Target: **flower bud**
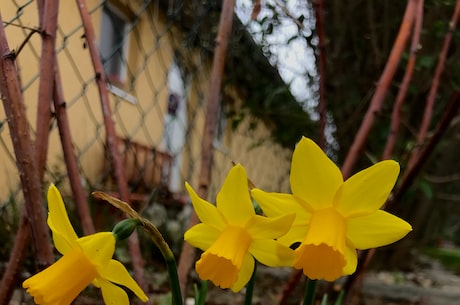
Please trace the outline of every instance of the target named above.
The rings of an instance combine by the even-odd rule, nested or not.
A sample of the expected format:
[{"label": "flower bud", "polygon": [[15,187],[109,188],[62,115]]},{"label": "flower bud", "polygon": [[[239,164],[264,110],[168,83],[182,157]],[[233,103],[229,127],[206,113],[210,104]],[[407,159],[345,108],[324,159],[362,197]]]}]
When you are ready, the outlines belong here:
[{"label": "flower bud", "polygon": [[131,235],[138,225],[141,225],[141,221],[138,219],[133,219],[125,219],[115,225],[112,231],[112,232],[117,240],[121,240],[125,239]]}]

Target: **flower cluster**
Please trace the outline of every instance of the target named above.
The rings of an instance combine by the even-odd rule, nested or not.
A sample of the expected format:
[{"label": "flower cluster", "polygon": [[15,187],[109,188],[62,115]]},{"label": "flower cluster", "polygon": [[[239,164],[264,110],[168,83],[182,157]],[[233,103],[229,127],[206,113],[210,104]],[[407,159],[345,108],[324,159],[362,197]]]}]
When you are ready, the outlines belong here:
[{"label": "flower cluster", "polygon": [[[399,175],[399,166],[397,162],[390,160],[379,162],[344,181],[341,171],[312,140],[304,137],[295,148],[292,159],[290,181],[292,194],[269,193],[256,188],[249,191],[246,170],[238,163],[230,171],[217,197],[215,206],[199,197],[187,183],[186,186],[191,198],[193,206],[201,223],[186,231],[184,238],[190,244],[204,251],[196,265],[196,270],[201,279],[211,281],[222,288],[230,288],[234,291],[239,291],[249,280],[254,268],[254,258],[267,266],[292,266],[297,269],[302,269],[304,274],[311,279],[322,279],[330,281],[355,272],[357,264],[357,251],[390,244],[404,237],[412,228],[407,222],[380,209],[387,199]],[[260,216],[255,214],[250,194],[262,209],[266,216]],[[299,246],[292,250],[294,244]]]},{"label": "flower cluster", "polygon": [[[344,275],[352,274],[357,268],[357,251],[386,245],[401,239],[413,229],[407,222],[380,209],[388,198],[399,174],[399,164],[390,160],[379,162],[344,181],[341,171],[314,142],[307,138],[302,138],[295,148],[292,159],[290,181],[292,194],[271,193],[255,188],[250,189],[246,171],[242,165],[237,164],[230,170],[216,199],[215,205],[199,197],[189,184],[185,185],[200,223],[190,228],[184,235],[185,241],[204,252],[196,263],[196,271],[201,279],[211,281],[216,285],[237,292],[247,284],[254,272],[255,261],[274,267],[286,266],[298,269],[311,279],[321,279],[332,281]],[[156,228],[128,207],[125,212],[132,218],[119,223],[112,232],[102,232],[79,238],[70,223],[61,195],[55,186],[51,185],[48,191],[48,222],[56,248],[63,256],[52,266],[24,281],[23,286],[33,296],[35,303],[42,305],[55,304],[69,305],[82,290],[91,283],[101,289],[104,302],[108,305],[114,304],[129,305],[128,295],[121,286],[128,288],[144,303],[148,298],[121,263],[112,259],[116,241],[127,237],[141,224],[150,233],[152,239],[164,253],[173,287],[173,304],[183,304],[176,271],[174,256]],[[264,215],[255,214],[254,201],[262,208]]]}]

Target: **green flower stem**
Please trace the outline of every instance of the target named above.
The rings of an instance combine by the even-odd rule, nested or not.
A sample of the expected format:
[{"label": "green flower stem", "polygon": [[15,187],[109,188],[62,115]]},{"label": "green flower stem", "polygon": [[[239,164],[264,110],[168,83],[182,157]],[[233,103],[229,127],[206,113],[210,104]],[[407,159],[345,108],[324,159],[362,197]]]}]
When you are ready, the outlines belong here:
[{"label": "green flower stem", "polygon": [[154,243],[159,249],[162,254],[167,266],[170,281],[172,296],[172,305],[182,305],[183,303],[180,285],[177,270],[177,266],[175,258],[173,253],[169,246],[164,239],[161,234],[155,226],[149,221],[143,218],[141,218],[144,229]]},{"label": "green flower stem", "polygon": [[203,280],[201,283],[200,290],[198,291],[199,290],[195,288],[195,305],[205,305],[206,296],[208,287],[208,282],[207,280]]},{"label": "green flower stem", "polygon": [[307,278],[307,280],[305,292],[303,305],[312,305],[314,304],[316,289],[317,284],[317,280],[312,280]]},{"label": "green flower stem", "polygon": [[337,298],[335,303],[333,304],[338,305],[342,305],[345,293],[345,291],[343,290],[341,290]]},{"label": "green flower stem", "polygon": [[250,279],[246,287],[246,289],[244,305],[251,305],[252,303],[253,293],[254,291],[255,279],[257,268],[257,261],[255,261],[254,270]]}]

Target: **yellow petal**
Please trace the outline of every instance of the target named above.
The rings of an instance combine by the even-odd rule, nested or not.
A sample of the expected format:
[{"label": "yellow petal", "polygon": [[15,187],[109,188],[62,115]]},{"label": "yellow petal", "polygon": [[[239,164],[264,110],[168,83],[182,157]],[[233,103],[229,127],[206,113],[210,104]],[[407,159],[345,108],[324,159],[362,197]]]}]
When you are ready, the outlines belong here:
[{"label": "yellow petal", "polygon": [[407,222],[387,212],[379,210],[372,214],[367,216],[352,218],[347,220],[347,238],[356,248],[361,250],[383,246],[394,242],[402,238],[410,232],[413,228]]},{"label": "yellow petal", "polygon": [[296,147],[293,154],[290,177],[290,181],[292,193],[305,201],[314,209],[321,209],[331,206],[336,192],[339,187],[343,182],[343,178],[340,170],[314,142],[307,138],[303,137]]},{"label": "yellow petal", "polygon": [[127,293],[121,288],[109,282],[102,279],[99,279],[98,284],[99,284],[101,289],[104,302],[107,305],[129,305],[129,299]]},{"label": "yellow petal", "polygon": [[113,255],[115,248],[115,243],[116,241],[114,235],[110,232],[101,232],[95,234],[89,235],[81,238],[77,240],[78,243],[82,249],[82,250],[88,258],[96,268],[104,267],[111,259]]},{"label": "yellow petal", "polygon": [[47,196],[49,213],[48,216],[48,224],[53,234],[53,238],[55,245],[56,249],[63,255],[70,251],[76,244],[78,237],[73,228],[71,224],[61,195],[58,189],[52,183],[48,190]]},{"label": "yellow petal", "polygon": [[35,275],[23,282],[23,286],[34,299],[35,303],[43,305],[56,304],[69,305],[84,288],[90,284],[93,279],[98,275],[96,269],[78,246],[68,252],[55,263],[41,272]]},{"label": "yellow petal", "polygon": [[286,234],[289,230],[295,218],[295,214],[291,214],[278,217],[272,217],[268,218],[263,216],[255,215],[248,226],[247,229],[253,239],[275,239],[281,236]]},{"label": "yellow petal", "polygon": [[296,222],[292,226],[288,233],[282,236],[277,239],[281,244],[288,246],[290,246],[297,242],[302,242],[307,234],[308,230],[308,225],[305,223],[301,223],[295,224]]},{"label": "yellow petal", "polygon": [[204,251],[208,249],[218,238],[221,232],[215,228],[206,224],[202,223],[194,226],[185,232],[184,236],[184,240],[194,247],[198,248]]},{"label": "yellow petal", "polygon": [[343,275],[348,275],[353,274],[356,270],[358,258],[356,249],[355,248],[348,245],[347,244],[345,252],[345,256],[346,264],[343,270]]},{"label": "yellow petal", "polygon": [[227,220],[227,222],[233,225],[239,225],[244,226],[247,222],[255,213],[249,194],[248,183],[246,171],[240,164],[236,164],[229,172],[225,180],[221,189],[217,195],[216,201],[216,205],[218,209],[224,216]]},{"label": "yellow petal", "polygon": [[303,214],[312,210],[307,204],[307,203],[301,200],[290,194],[267,192],[256,188],[251,191],[251,195],[262,209],[265,215],[272,217],[276,217],[293,213],[299,213]]},{"label": "yellow petal", "polygon": [[230,289],[234,292],[239,292],[249,281],[254,271],[255,261],[254,263],[254,258],[248,253],[244,256],[243,262],[240,271],[238,275],[238,278],[234,285]]},{"label": "yellow petal", "polygon": [[221,214],[214,205],[200,198],[189,184],[186,181],[185,185],[188,192],[190,196],[194,209],[198,217],[202,223],[205,223],[216,228],[217,229],[222,230],[226,226],[226,222],[224,218],[223,218]]},{"label": "yellow petal", "polygon": [[359,172],[351,177],[344,183],[339,195],[335,200],[336,208],[346,217],[352,217],[364,215],[371,213],[379,209],[386,201],[397,179],[400,168],[398,163],[392,160],[388,160],[379,162],[368,168]]},{"label": "yellow petal", "polygon": [[[128,288],[136,294],[136,295],[141,301],[146,302],[148,298],[136,282],[130,275],[124,266],[119,262],[115,260],[110,260],[108,264],[99,270],[99,280],[98,282],[104,293],[104,285],[101,283],[104,282],[109,281],[116,284],[124,286]],[[110,285],[115,286],[115,285],[109,283]]]},{"label": "yellow petal", "polygon": [[258,239],[252,241],[249,251],[258,261],[265,265],[273,267],[288,266],[292,266],[294,262],[294,251],[288,247],[283,245],[275,240],[269,239]]}]

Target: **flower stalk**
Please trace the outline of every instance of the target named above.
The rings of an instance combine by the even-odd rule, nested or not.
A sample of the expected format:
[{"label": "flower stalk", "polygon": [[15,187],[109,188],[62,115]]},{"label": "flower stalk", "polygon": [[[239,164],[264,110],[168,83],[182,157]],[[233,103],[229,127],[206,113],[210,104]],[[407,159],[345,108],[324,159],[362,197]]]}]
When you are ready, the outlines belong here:
[{"label": "flower stalk", "polygon": [[251,305],[252,303],[253,295],[254,291],[256,274],[257,268],[257,262],[255,262],[254,270],[250,280],[249,281],[246,287],[246,289],[244,305]]},{"label": "flower stalk", "polygon": [[305,290],[304,299],[303,305],[313,305],[315,300],[316,288],[317,284],[317,280],[314,280],[307,278],[306,286]]}]

